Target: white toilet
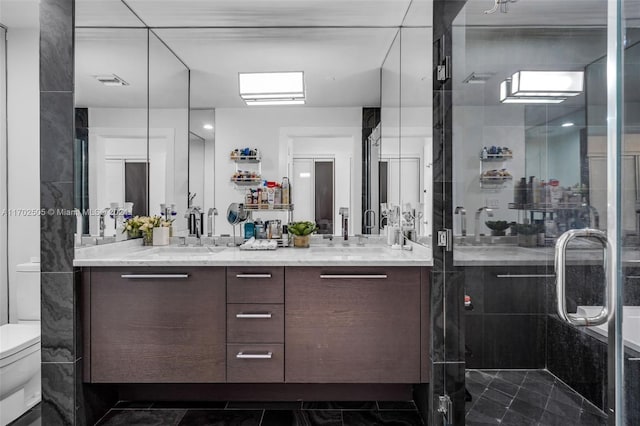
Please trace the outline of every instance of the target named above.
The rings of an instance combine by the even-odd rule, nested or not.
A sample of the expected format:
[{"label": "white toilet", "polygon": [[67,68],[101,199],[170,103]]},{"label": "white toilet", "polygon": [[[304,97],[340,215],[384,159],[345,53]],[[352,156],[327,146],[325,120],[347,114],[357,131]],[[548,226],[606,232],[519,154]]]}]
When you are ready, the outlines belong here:
[{"label": "white toilet", "polygon": [[4,426],[16,419],[35,405],[41,400],[41,371],[40,284],[40,263],[26,263],[17,265],[17,286],[16,290],[17,298],[16,302],[18,323],[0,326],[0,426]]}]

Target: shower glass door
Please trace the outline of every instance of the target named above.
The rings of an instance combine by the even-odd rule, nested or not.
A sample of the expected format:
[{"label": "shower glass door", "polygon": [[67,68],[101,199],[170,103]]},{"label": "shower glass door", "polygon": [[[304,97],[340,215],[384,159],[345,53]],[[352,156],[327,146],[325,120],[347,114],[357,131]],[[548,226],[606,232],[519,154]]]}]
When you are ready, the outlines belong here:
[{"label": "shower glass door", "polygon": [[[467,423],[518,420],[523,424],[640,424],[640,345],[621,330],[640,330],[633,322],[640,320],[640,279],[640,55],[639,0],[610,0],[606,2],[550,1],[528,2],[505,1],[491,14],[484,2],[468,1],[453,23],[453,205],[459,213],[454,215],[454,263],[465,275],[465,294],[471,298],[465,317],[467,386],[472,398],[466,408]],[[565,298],[558,302],[555,244],[563,234],[589,229],[594,231],[573,238],[565,247]],[[564,319],[597,316],[608,303],[610,312],[601,326],[571,324]],[[490,420],[480,408],[483,403],[492,408]],[[559,315],[560,307],[566,307],[567,315]],[[466,222],[466,237],[461,229]]]}]

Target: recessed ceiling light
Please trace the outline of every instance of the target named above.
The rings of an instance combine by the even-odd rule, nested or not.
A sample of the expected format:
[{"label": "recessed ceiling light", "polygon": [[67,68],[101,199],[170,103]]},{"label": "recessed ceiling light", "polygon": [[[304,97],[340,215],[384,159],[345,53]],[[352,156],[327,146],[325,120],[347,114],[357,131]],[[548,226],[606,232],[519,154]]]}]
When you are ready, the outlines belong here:
[{"label": "recessed ceiling light", "polygon": [[93,77],[106,86],[113,86],[111,87],[120,86],[129,86],[129,83],[120,77],[114,74],[108,75],[98,75]]},{"label": "recessed ceiling light", "polygon": [[297,105],[304,104],[305,97],[304,74],[300,71],[294,72],[276,72],[254,73],[239,73],[239,90],[241,98],[245,101],[247,105]]},{"label": "recessed ceiling light", "polygon": [[573,122],[566,122],[561,125],[563,127],[571,127],[575,125]]},{"label": "recessed ceiling light", "polygon": [[203,129],[207,130],[211,130],[213,129],[213,125],[208,123],[203,125]]}]

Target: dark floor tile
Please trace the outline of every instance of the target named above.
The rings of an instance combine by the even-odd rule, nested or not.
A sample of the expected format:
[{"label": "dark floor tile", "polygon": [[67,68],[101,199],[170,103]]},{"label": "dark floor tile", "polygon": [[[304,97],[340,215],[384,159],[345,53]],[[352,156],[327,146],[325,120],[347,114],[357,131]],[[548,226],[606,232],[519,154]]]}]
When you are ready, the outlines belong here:
[{"label": "dark floor tile", "polygon": [[498,421],[503,417],[506,411],[505,407],[489,399],[484,397],[480,397],[475,404],[471,409],[468,415],[474,417],[478,420],[489,421],[493,420]]},{"label": "dark floor tile", "polygon": [[148,410],[112,409],[98,422],[96,426],[129,426],[134,425],[157,426],[176,426],[185,415],[186,410]]},{"label": "dark floor tile", "polygon": [[260,426],[342,426],[342,416],[341,411],[335,410],[291,410],[287,411],[283,410],[266,410]]},{"label": "dark floor tile", "polygon": [[417,426],[423,425],[422,420],[417,412],[407,411],[357,411],[342,411],[343,425],[346,426]]},{"label": "dark floor tile", "polygon": [[471,401],[469,401],[465,402],[465,415],[468,414],[471,409],[475,404],[475,400]]},{"label": "dark floor tile", "polygon": [[551,393],[551,399],[567,405],[575,406],[576,407],[581,408],[583,399],[581,395],[580,395],[572,389],[563,383],[558,380],[554,386]]},{"label": "dark floor tile", "polygon": [[486,385],[474,382],[470,382],[468,381],[466,382],[465,383],[466,389],[470,392],[473,397],[478,397],[484,392],[487,387]]},{"label": "dark floor tile", "polygon": [[525,380],[530,381],[534,381],[538,382],[545,383],[552,385],[556,382],[556,377],[552,374],[546,370],[529,370]]},{"label": "dark floor tile", "polygon": [[501,421],[501,425],[512,426],[534,426],[538,423],[536,420],[530,419],[510,410],[509,409]]},{"label": "dark floor tile", "polygon": [[225,409],[228,409],[261,410],[265,409],[272,410],[300,410],[302,406],[302,401],[284,401],[264,402],[242,401],[229,401]]},{"label": "dark floor tile", "polygon": [[466,418],[465,421],[465,425],[468,426],[486,426],[498,424],[499,423],[486,423],[482,421],[477,421],[472,419]]},{"label": "dark floor tile", "polygon": [[114,407],[112,408],[119,409],[146,409],[151,408],[153,402],[149,401],[118,401]]},{"label": "dark floor tile", "polygon": [[151,408],[156,409],[224,409],[228,403],[225,401],[160,401],[158,402],[154,402]]},{"label": "dark floor tile", "polygon": [[15,420],[11,423],[9,423],[9,426],[41,426],[41,412],[40,405],[38,405],[31,409]]},{"label": "dark floor tile", "polygon": [[603,415],[599,415],[587,412],[583,412],[580,417],[579,422],[580,426],[607,426],[607,417]]},{"label": "dark floor tile", "polygon": [[555,399],[550,398],[547,405],[545,409],[550,413],[565,417],[575,421],[579,419],[582,410],[574,405],[568,405],[561,402]]},{"label": "dark floor tile", "polygon": [[377,401],[377,405],[379,410],[417,410],[416,404],[412,401]]},{"label": "dark floor tile", "polygon": [[530,403],[525,400],[521,399],[514,399],[509,409],[509,410],[528,418],[536,421],[540,419],[544,411],[544,407],[539,407]]},{"label": "dark floor tile", "polygon": [[545,409],[550,395],[544,395],[534,392],[528,390],[521,387],[515,397],[516,400],[523,400],[532,405],[540,408]]},{"label": "dark floor tile", "polygon": [[[259,426],[263,414],[263,410],[188,410],[179,424],[179,426]],[[162,412],[165,410],[156,410]]]},{"label": "dark floor tile", "polygon": [[578,420],[572,418],[568,418],[556,413],[548,412],[550,411],[545,411],[541,417],[538,426],[558,426],[579,425]]},{"label": "dark floor tile", "polygon": [[527,374],[527,371],[516,371],[502,370],[497,373],[496,377],[506,381],[514,384],[520,386],[524,380]]},{"label": "dark floor tile", "polygon": [[508,395],[515,396],[519,389],[519,386],[516,385],[498,378],[496,378],[491,382],[489,387],[493,389],[498,390]]},{"label": "dark floor tile", "polygon": [[377,406],[375,401],[316,401],[318,402],[311,401],[307,402],[305,401],[302,405],[302,409],[307,410],[314,410],[318,409],[323,410],[376,410]]},{"label": "dark floor tile", "polygon": [[487,398],[495,402],[504,407],[508,407],[513,399],[513,397],[497,390],[489,388],[482,394],[482,397]]},{"label": "dark floor tile", "polygon": [[468,370],[467,369],[465,376],[467,383],[471,381],[482,384],[487,385],[492,381],[495,376],[497,372],[495,371]]},{"label": "dark floor tile", "polygon": [[549,382],[545,381],[540,381],[527,377],[522,384],[522,388],[532,392],[535,392],[542,395],[550,395],[554,384],[554,382],[550,381]]},{"label": "dark floor tile", "polygon": [[499,425],[500,423],[499,419],[493,418],[495,417],[488,416],[480,412],[476,411],[472,408],[465,416],[465,424],[469,426]]},{"label": "dark floor tile", "polygon": [[582,412],[586,412],[594,415],[602,417],[606,417],[606,414],[587,399],[583,399],[582,410]]}]

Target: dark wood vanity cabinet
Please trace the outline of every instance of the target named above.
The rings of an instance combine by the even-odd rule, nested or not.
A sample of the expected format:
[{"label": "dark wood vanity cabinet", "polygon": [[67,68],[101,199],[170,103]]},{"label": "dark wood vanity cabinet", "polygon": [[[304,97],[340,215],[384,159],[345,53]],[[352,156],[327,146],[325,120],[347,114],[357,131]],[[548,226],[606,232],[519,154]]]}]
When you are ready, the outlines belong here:
[{"label": "dark wood vanity cabinet", "polygon": [[420,346],[421,342],[421,271],[419,267],[286,267],[285,272],[285,381],[291,383],[419,383],[421,378]]},{"label": "dark wood vanity cabinet", "polygon": [[89,346],[84,348],[90,360],[86,374],[92,383],[203,383],[224,382],[226,349],[225,332],[225,267],[195,268],[163,268],[141,267],[137,268],[93,268],[83,274],[83,287],[84,297],[89,299]]}]

